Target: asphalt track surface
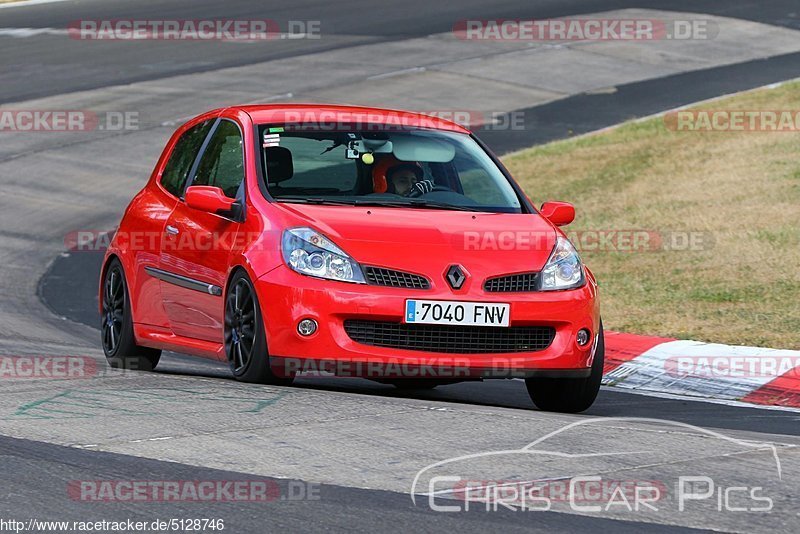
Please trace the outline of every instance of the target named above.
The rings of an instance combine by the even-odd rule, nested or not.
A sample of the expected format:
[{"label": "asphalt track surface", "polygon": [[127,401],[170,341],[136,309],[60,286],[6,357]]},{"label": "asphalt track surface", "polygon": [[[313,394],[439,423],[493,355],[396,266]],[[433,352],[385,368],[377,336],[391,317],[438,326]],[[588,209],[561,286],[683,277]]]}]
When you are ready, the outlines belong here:
[{"label": "asphalt track surface", "polygon": [[[461,530],[467,520],[471,530],[501,530],[505,532],[595,532],[599,529],[612,529],[616,532],[635,533],[646,529],[655,533],[685,531],[677,527],[541,512],[534,517],[511,511],[485,512],[473,510],[457,515],[439,513],[413,506],[407,495],[390,492],[371,491],[328,485],[314,487],[320,500],[280,501],[237,505],[236,514],[231,514],[231,504],[213,503],[202,506],[203,517],[225,517],[225,532],[298,532],[321,531],[345,532],[404,531],[416,527],[425,532]],[[10,487],[26,489],[5,499],[0,510],[4,517],[21,519],[30,517],[41,518],[43,508],[60,521],[85,521],[88,515],[97,513],[92,503],[85,503],[64,507],[63,498],[39,490],[48,487],[62,487],[65,476],[78,481],[114,478],[141,480],[149,477],[170,480],[267,480],[284,489],[297,481],[258,478],[237,473],[148,460],[115,454],[91,452],[0,436],[0,457],[3,461],[6,482]],[[161,503],[137,509],[111,503],[104,505],[102,519],[109,521],[140,521],[150,523],[155,519],[197,517],[197,505],[193,503]]]},{"label": "asphalt track surface", "polygon": [[181,74],[205,71],[310,53],[335,46],[347,47],[358,42],[377,43],[450,31],[455,21],[464,19],[549,18],[635,7],[722,15],[800,29],[800,14],[791,0],[738,2],[679,0],[542,0],[525,2],[518,0],[434,2],[423,0],[365,2],[361,0],[341,2],[301,2],[290,0],[259,2],[243,0],[212,1],[179,0],[157,3],[146,0],[82,0],[5,10],[0,15],[1,27],[28,28],[66,28],[71,21],[86,19],[202,19],[211,18],[250,19],[273,19],[284,29],[288,20],[320,20],[327,39],[274,42],[245,46],[204,43],[146,42],[133,49],[125,43],[64,42],[59,37],[45,36],[31,39],[0,56],[0,103]]},{"label": "asphalt track surface", "polygon": [[[6,102],[231,66],[311,53],[319,48],[385,41],[449,31],[453,20],[468,18],[543,18],[631,7],[653,7],[719,14],[800,29],[795,2],[526,2],[468,2],[430,6],[430,2],[385,2],[377,10],[374,2],[301,5],[296,2],[272,2],[267,12],[247,1],[224,2],[226,18],[320,19],[340,37],[334,42],[297,41],[268,47],[235,47],[235,52],[214,44],[202,50],[153,42],[131,54],[122,47],[87,48],[54,47],[50,36],[21,39],[0,56],[0,102]],[[677,527],[551,512],[530,515],[511,512],[441,514],[412,504],[406,493],[323,484],[319,501],[281,502],[270,506],[220,503],[204,506],[203,515],[225,517],[232,533],[280,530],[476,530],[496,529],[519,530],[584,531],[601,529],[669,531]],[[64,499],[65,480],[105,478],[187,480],[242,479],[253,475],[173,462],[17,439],[3,430],[0,445],[6,488],[0,502],[0,517],[69,519],[84,520],[89,515],[112,519],[194,516],[196,504],[133,504],[97,506]],[[531,126],[512,138],[505,132],[485,132],[480,135],[499,153],[593,129],[706,98],[795,77],[800,70],[800,54],[788,55],[620,86],[614,94],[579,95],[527,110],[525,116]],[[689,400],[648,397],[605,389],[586,416],[615,417],[654,417],[727,431],[743,431],[747,436],[797,437],[799,416],[795,412],[720,405]],[[0,27],[61,27],[79,18],[193,18],[220,17],[219,2],[178,1],[155,6],[145,1],[102,2],[82,1],[0,10]],[[521,384],[504,381],[450,385],[431,392],[404,393],[366,381],[300,380],[296,390],[323,394],[344,393],[366,399],[424,401],[441,406],[479,406],[527,411],[533,408]],[[99,257],[89,252],[56,259],[39,286],[39,295],[55,314],[94,327]],[[232,380],[223,366],[170,353],[157,377],[193,377],[226,383]],[[19,65],[27,65],[22,76]]]}]

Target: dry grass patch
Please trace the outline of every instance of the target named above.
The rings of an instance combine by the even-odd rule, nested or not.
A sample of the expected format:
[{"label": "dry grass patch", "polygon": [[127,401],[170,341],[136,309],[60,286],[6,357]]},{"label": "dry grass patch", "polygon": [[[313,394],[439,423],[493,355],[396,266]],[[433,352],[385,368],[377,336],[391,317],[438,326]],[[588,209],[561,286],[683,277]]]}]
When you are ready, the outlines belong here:
[{"label": "dry grass patch", "polygon": [[[629,332],[737,344],[800,349],[800,133],[728,132],[691,132],[667,130],[662,117],[628,124],[595,135],[547,144],[507,156],[504,161],[534,201],[563,200],[575,203],[579,217],[567,231],[647,229],[661,234],[703,232],[714,241],[699,250],[641,252],[585,251],[581,255],[600,281],[604,321],[607,328]],[[697,107],[712,110],[800,110],[800,83],[790,83],[774,89],[762,89]]]}]

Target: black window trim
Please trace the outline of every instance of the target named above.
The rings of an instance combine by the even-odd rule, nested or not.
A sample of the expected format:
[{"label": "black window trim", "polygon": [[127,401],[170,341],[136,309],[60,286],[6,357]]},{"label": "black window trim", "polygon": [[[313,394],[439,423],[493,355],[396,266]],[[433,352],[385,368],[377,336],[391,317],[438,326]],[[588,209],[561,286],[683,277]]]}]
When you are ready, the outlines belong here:
[{"label": "black window trim", "polygon": [[[494,152],[478,137],[472,131],[463,134],[473,139],[478,145],[495,164],[509,183],[515,193],[520,204],[520,214],[537,214],[540,212],[536,208],[529,200],[520,186],[513,177]],[[260,152],[256,166],[256,177],[258,182],[258,186],[266,200],[271,203],[276,203],[279,201],[271,195],[267,186],[265,171],[261,155],[261,146],[260,131],[261,127],[265,128],[286,126],[282,124],[263,123],[259,124],[253,121],[253,130],[256,149]],[[438,130],[427,128],[418,128],[426,130]]]},{"label": "black window trim", "polygon": [[221,118],[217,118],[212,126],[212,127],[200,147],[188,174],[184,185],[183,192],[180,198],[181,201],[185,201],[185,194],[187,189],[194,181],[196,177],[196,173],[203,156],[204,155],[211,140],[219,125]]},{"label": "black window trim", "polygon": [[[185,193],[186,185],[188,183],[191,172],[198,160],[198,156],[204,149],[210,134],[214,131],[218,118],[210,118],[201,121],[187,129],[181,134],[175,142],[163,166],[156,182],[161,189],[170,196],[177,199],[182,200]],[[211,128],[201,144],[191,166],[181,187],[182,195],[178,196],[169,191],[163,183],[164,172],[171,159],[175,154],[175,149],[185,135],[195,128],[196,128],[208,122],[212,122]]]},{"label": "black window trim", "polygon": [[262,143],[259,132],[260,127],[263,126],[266,128],[273,127],[283,127],[283,124],[274,125],[270,124],[258,124],[253,121],[253,128],[255,144],[256,149],[258,152],[256,167],[256,177],[260,191],[267,201],[271,203],[277,203],[276,199],[271,194],[267,185],[266,169],[263,169],[263,158],[262,154],[263,150]]},{"label": "black window trim", "polygon": [[521,213],[525,215],[527,209],[527,214],[539,214],[536,209],[528,199],[521,187],[516,181],[508,170],[492,150],[488,147],[489,146],[473,133],[471,131],[469,135],[479,146],[495,164],[501,172],[506,178],[509,184],[516,194],[521,206]]},{"label": "black window trim", "polygon": [[207,149],[214,134],[222,121],[230,122],[236,126],[242,139],[243,177],[236,195],[235,200],[241,205],[239,216],[235,218],[217,215],[227,220],[231,220],[237,222],[244,222],[246,214],[246,198],[247,164],[246,151],[244,139],[244,133],[240,125],[236,121],[226,117],[217,117],[212,127],[201,146],[187,176],[184,186],[183,192],[179,200],[185,203],[185,195],[186,191],[194,182],[199,165]]}]

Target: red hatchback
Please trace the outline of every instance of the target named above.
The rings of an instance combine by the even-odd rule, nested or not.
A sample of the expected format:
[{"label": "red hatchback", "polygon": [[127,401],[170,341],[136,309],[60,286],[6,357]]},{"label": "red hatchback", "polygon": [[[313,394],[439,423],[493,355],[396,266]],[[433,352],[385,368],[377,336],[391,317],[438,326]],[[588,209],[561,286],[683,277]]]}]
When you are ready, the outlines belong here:
[{"label": "red hatchback", "polygon": [[298,373],[364,377],[409,388],[427,388],[454,382],[490,378],[524,378],[533,401],[541,409],[575,412],[589,408],[599,391],[604,353],[596,281],[559,227],[573,221],[575,211],[569,203],[549,202],[537,210],[498,160],[472,133],[457,124],[423,115],[381,109],[311,105],[238,106],[212,111],[189,121],[171,137],[149,181],[128,206],[106,256],[100,286],[103,349],[112,367],[154,369],[164,349],[228,362],[237,380],[288,385]]}]

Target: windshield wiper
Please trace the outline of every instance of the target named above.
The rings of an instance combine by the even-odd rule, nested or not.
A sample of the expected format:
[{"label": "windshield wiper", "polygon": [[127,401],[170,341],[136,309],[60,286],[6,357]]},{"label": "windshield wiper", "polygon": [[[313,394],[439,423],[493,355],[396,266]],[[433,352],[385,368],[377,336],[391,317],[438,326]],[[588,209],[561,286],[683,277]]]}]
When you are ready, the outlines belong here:
[{"label": "windshield wiper", "polygon": [[426,208],[429,207],[440,209],[445,209],[461,211],[466,211],[477,212],[484,211],[479,208],[467,206],[463,206],[428,200],[422,199],[409,199],[409,203],[414,207]]},{"label": "windshield wiper", "polygon": [[456,205],[422,199],[407,199],[395,201],[391,200],[343,199],[332,199],[316,197],[278,197],[275,199],[279,202],[303,203],[321,205],[340,205],[363,206],[388,207],[401,208],[431,208],[449,210],[477,212],[483,210],[476,208]]},{"label": "windshield wiper", "polygon": [[321,205],[325,204],[332,205],[356,205],[356,201],[352,200],[327,199],[316,197],[276,197],[276,201],[280,202],[301,203],[314,204]]},{"label": "windshield wiper", "polygon": [[431,208],[451,210],[462,211],[470,211],[474,212],[483,210],[466,206],[462,206],[439,202],[422,199],[406,199],[401,201],[383,200],[356,200],[354,205],[363,206],[398,207],[413,208]]}]

